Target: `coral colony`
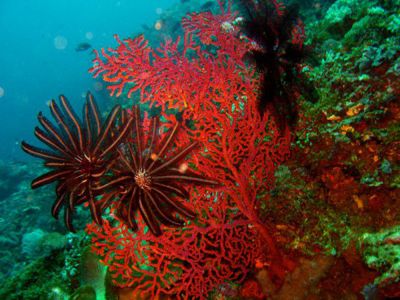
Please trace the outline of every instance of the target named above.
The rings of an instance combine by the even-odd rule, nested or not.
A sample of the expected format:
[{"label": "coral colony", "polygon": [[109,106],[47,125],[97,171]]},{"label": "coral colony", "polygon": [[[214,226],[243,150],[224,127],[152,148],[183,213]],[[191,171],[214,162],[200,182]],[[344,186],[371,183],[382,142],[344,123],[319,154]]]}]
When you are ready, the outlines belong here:
[{"label": "coral colony", "polygon": [[[91,72],[108,83],[111,94],[120,97],[133,98],[135,105],[130,110],[115,106],[103,122],[92,95],[88,93],[82,120],[76,116],[65,97],[60,96],[60,106],[51,101],[50,109],[58,127],[41,115],[37,116],[42,127],[34,129],[36,137],[52,150],[45,150],[23,143],[22,147],[28,153],[43,159],[50,171],[33,181],[32,188],[56,182],[56,201],[51,210],[56,218],[63,206],[67,228],[73,230],[71,216],[77,205],[89,206],[93,222],[87,226],[87,232],[92,238],[92,248],[107,266],[115,286],[132,288],[135,293],[153,298],[162,295],[172,295],[180,299],[195,298],[205,299],[209,293],[227,282],[242,282],[253,266],[269,264],[270,275],[276,283],[281,282],[289,264],[278,249],[271,224],[260,216],[260,206],[269,199],[269,192],[273,186],[275,169],[289,154],[290,134],[288,126],[279,126],[275,117],[266,109],[261,115],[258,109],[259,89],[262,78],[251,63],[245,60],[246,54],[260,46],[240,31],[241,19],[231,8],[231,4],[224,5],[220,0],[220,13],[203,12],[189,14],[182,22],[184,33],[183,39],[167,40],[155,49],[151,48],[143,35],[122,40],[117,37],[118,47],[97,52]],[[160,109],[159,117],[141,116],[139,108],[143,103]],[[273,5],[271,9],[284,9],[283,5]]]},{"label": "coral colony", "polygon": [[[38,299],[32,292],[49,294],[49,286],[58,300],[64,287],[73,299],[91,290],[91,295],[104,292],[77,271],[87,266],[105,286],[105,292],[121,299],[292,299],[296,298],[335,299],[397,299],[400,295],[400,228],[399,223],[400,191],[400,101],[400,61],[398,1],[297,1],[298,9],[274,0],[237,0],[240,14],[232,9],[232,1],[205,2],[202,7],[208,11],[187,14],[178,27],[175,19],[168,31],[145,29],[145,34],[125,39],[115,36],[117,47],[97,50],[90,71],[120,103],[104,113],[99,110],[92,95],[88,92],[81,117],[76,114],[64,96],[50,102],[51,120],[39,112],[35,135],[44,147],[38,147],[22,142],[22,150],[43,160],[46,171],[32,182],[33,189],[54,183],[55,193],[51,214],[56,218],[63,212],[67,229],[71,231],[86,224],[86,231],[65,235],[38,229],[14,236],[14,230],[1,242],[8,247],[22,241],[22,255],[32,258],[46,254],[53,262],[41,259],[27,267],[27,275],[15,277],[0,294],[0,298],[8,299],[11,292],[19,299]],[[31,195],[24,192],[9,199],[28,206]],[[165,38],[156,46],[152,46],[155,38],[171,32],[183,34],[176,38]],[[44,284],[30,285],[33,277],[41,283],[59,272],[65,274]],[[3,166],[8,178],[14,179],[23,175]],[[18,212],[23,216],[40,209],[36,204]],[[305,41],[305,28],[297,13],[304,16],[308,36]],[[3,275],[13,268],[9,262],[3,268]],[[41,205],[47,206],[47,197],[40,195]],[[100,262],[105,272],[97,272]],[[18,289],[26,281],[27,290]],[[6,251],[2,261],[9,260]],[[90,242],[92,252],[86,251]]]}]

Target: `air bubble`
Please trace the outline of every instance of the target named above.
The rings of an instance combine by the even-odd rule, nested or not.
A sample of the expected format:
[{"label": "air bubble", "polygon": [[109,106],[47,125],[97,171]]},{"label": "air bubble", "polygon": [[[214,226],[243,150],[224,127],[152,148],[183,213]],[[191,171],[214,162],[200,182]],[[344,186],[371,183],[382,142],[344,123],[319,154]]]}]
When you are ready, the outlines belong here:
[{"label": "air bubble", "polygon": [[63,36],[56,36],[54,39],[54,45],[57,50],[63,50],[67,47],[68,43],[68,40]]},{"label": "air bubble", "polygon": [[86,32],[85,37],[87,38],[85,39],[92,40],[94,36],[92,32]]}]

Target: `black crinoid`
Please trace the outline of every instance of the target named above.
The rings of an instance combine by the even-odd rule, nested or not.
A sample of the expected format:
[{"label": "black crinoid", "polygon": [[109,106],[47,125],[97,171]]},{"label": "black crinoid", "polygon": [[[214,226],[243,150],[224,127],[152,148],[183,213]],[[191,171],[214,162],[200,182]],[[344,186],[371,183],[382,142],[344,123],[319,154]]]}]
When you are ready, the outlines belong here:
[{"label": "black crinoid", "polygon": [[182,149],[175,148],[174,140],[179,127],[179,122],[160,139],[159,124],[158,118],[152,118],[149,126],[143,126],[138,108],[134,107],[133,113],[129,114],[119,106],[115,106],[108,115],[106,121],[102,122],[93,96],[88,92],[84,109],[82,122],[76,115],[65,97],[60,95],[60,106],[53,100],[49,106],[57,125],[53,124],[39,112],[38,119],[42,127],[35,127],[35,136],[49,148],[49,151],[22,142],[22,149],[27,153],[45,160],[45,166],[51,170],[32,181],[32,189],[55,182],[57,198],[52,208],[52,215],[57,218],[62,207],[64,207],[64,218],[68,230],[74,231],[72,224],[72,214],[76,206],[85,203],[89,206],[92,218],[97,224],[102,225],[102,214],[108,207],[115,207],[119,218],[135,231],[139,228],[134,218],[138,211],[154,236],[162,234],[160,224],[171,226],[181,226],[185,223],[177,214],[192,220],[196,214],[183,204],[181,199],[189,196],[183,185],[190,184],[217,184],[217,182],[198,175],[188,169],[186,164],[181,164],[182,160],[197,146],[196,142],[191,143]]},{"label": "black crinoid", "polygon": [[92,218],[96,223],[101,224],[101,212],[96,197],[105,192],[98,188],[101,179],[115,161],[116,155],[114,151],[121,141],[133,122],[132,118],[124,120],[121,116],[121,106],[115,106],[108,116],[106,121],[102,123],[96,104],[92,95],[88,92],[83,114],[83,122],[76,116],[67,100],[64,96],[60,96],[60,107],[53,99],[50,103],[50,109],[57,125],[53,124],[39,112],[38,119],[42,127],[36,127],[34,132],[36,137],[51,149],[50,150],[40,149],[22,141],[22,149],[27,153],[45,160],[44,165],[52,170],[36,178],[32,183],[32,188],[37,188],[56,181],[56,200],[52,208],[52,215],[57,218],[62,206],[64,206],[64,218],[67,227],[70,231],[74,231],[71,218],[75,206],[85,203],[89,205]]},{"label": "black crinoid", "polygon": [[317,97],[315,89],[313,87],[300,71],[300,66],[309,54],[309,50],[304,47],[302,43],[295,40],[293,34],[304,29],[299,22],[298,9],[294,5],[284,8],[283,6],[279,9],[269,0],[238,0],[245,16],[243,27],[244,31],[248,37],[257,43],[257,47],[248,54],[248,58],[255,63],[256,67],[263,76],[258,107],[262,115],[267,108],[275,115],[279,126],[282,130],[286,125],[293,126],[297,120],[297,107],[295,101],[297,93],[305,95],[307,99],[315,102]]},{"label": "black crinoid", "polygon": [[197,146],[196,142],[191,143],[181,149],[175,147],[174,139],[181,123],[176,123],[174,127],[164,133],[164,137],[160,138],[158,117],[151,118],[148,126],[144,126],[141,121],[139,107],[134,107],[132,111],[134,122],[127,143],[121,144],[118,148],[119,158],[112,168],[112,178],[97,188],[109,190],[119,198],[115,207],[118,217],[126,223],[133,230],[138,230],[138,225],[134,216],[139,213],[153,234],[157,236],[162,234],[160,223],[169,226],[181,226],[185,223],[178,215],[191,219],[195,218],[195,213],[184,204],[181,200],[189,197],[188,192],[183,186],[189,184],[217,184],[217,182],[198,175],[191,171],[182,160]]}]

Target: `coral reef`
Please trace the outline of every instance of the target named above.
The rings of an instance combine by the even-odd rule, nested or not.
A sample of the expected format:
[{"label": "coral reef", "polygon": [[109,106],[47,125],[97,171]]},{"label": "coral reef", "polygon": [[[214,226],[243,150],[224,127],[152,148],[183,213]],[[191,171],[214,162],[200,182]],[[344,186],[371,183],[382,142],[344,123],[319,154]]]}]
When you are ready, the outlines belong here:
[{"label": "coral reef", "polygon": [[[275,17],[292,15],[286,9],[297,4],[303,20],[290,20],[291,32],[298,29],[300,45],[307,49],[307,55],[291,67],[297,84],[300,77],[308,80],[317,88],[318,100],[290,85],[284,86],[292,97],[286,100],[295,105],[298,116],[289,133],[269,108],[260,116],[258,102],[263,78],[253,61],[246,59],[249,53],[265,53],[243,26],[244,11],[236,11],[231,2],[182,1],[184,7],[178,15],[176,7],[163,13],[153,27],[144,28],[146,34],[124,39],[116,38],[118,46],[97,51],[91,73],[108,86],[112,99],[121,105],[119,118],[105,134],[113,163],[103,167],[99,180],[91,178],[96,193],[92,199],[84,188],[76,193],[70,189],[63,189],[73,197],[58,198],[56,207],[77,211],[82,218],[75,218],[76,228],[83,228],[91,216],[95,221],[77,234],[66,233],[62,225],[41,213],[51,206],[52,191],[44,186],[41,193],[29,189],[28,179],[37,176],[41,169],[38,164],[0,163],[0,181],[1,279],[0,299],[17,299],[194,299],[395,299],[399,297],[400,151],[400,92],[399,1],[355,0],[293,1],[265,1]],[[164,175],[175,179],[189,174],[213,184],[199,185],[189,181],[168,181],[168,201],[153,200],[149,209],[141,209],[131,203],[149,200],[146,191],[154,182],[144,170],[131,166],[142,160],[156,161],[160,167],[178,155]],[[91,131],[85,131],[99,113],[78,120],[62,98],[63,114],[61,118],[72,134],[70,140],[65,129],[52,135],[49,123],[39,116],[47,135],[40,129],[35,131],[41,141],[55,139],[58,146],[67,140],[69,146],[61,149],[71,154],[81,147],[79,129],[86,138]],[[171,137],[163,155],[151,147],[151,136],[158,137],[161,146]],[[24,143],[26,151],[42,157],[50,155]],[[270,51],[279,50],[274,59],[282,59],[285,50],[272,43]],[[179,21],[184,11],[196,5],[203,5]],[[33,186],[52,180],[45,174]],[[127,134],[117,138],[127,119]],[[135,187],[143,190],[139,200],[134,192]],[[280,31],[278,22],[273,24],[274,30]],[[23,209],[9,209],[10,203]],[[273,82],[280,82],[279,71]],[[83,201],[92,209],[85,211]],[[156,127],[156,115],[161,125]]]},{"label": "coral reef", "polygon": [[42,257],[46,257],[50,255],[52,251],[65,248],[66,242],[66,237],[59,233],[55,232],[47,233],[40,229],[35,229],[34,231],[30,232],[24,234],[22,238],[22,254],[24,254],[31,259]]},{"label": "coral reef", "polygon": [[[326,5],[321,9],[330,10],[324,18],[312,18],[305,28],[310,33],[306,43],[315,49],[315,55],[310,57],[309,65],[302,70],[317,88],[319,100],[312,104],[304,93],[298,100],[299,121],[294,130],[295,138],[290,151],[294,154],[279,168],[275,169],[276,186],[271,182],[266,184],[274,190],[262,202],[255,201],[261,215],[255,219],[248,196],[233,185],[235,204],[243,215],[247,217],[267,242],[270,252],[284,261],[286,270],[294,270],[299,262],[288,260],[276,252],[277,246],[284,248],[293,260],[293,252],[312,256],[321,253],[338,257],[328,268],[334,274],[347,273],[344,277],[355,283],[346,289],[339,280],[330,279],[326,269],[313,283],[314,293],[320,297],[340,294],[344,297],[358,297],[377,274],[362,263],[361,254],[355,248],[365,233],[398,223],[399,176],[398,137],[399,130],[397,69],[399,53],[398,45],[394,42],[398,37],[398,31],[393,30],[396,26],[396,4],[389,2],[379,5],[373,1],[369,2],[336,1],[332,6]],[[226,99],[236,99],[240,97],[232,86],[220,88],[223,83],[216,79],[226,77],[225,82],[237,82],[231,71],[228,75],[217,63],[218,77],[208,72],[207,60],[195,46],[197,40],[185,40],[183,44],[183,58],[179,56],[178,43],[168,42],[157,52],[148,47],[143,37],[132,40],[120,41],[120,47],[110,53],[103,52],[104,61],[98,56],[92,71],[111,83],[111,91],[139,97],[140,101],[161,107],[161,113],[167,113],[170,107],[182,112],[181,118],[193,121],[186,131],[195,136],[203,136],[202,132],[193,128],[197,123],[207,124],[206,131],[213,133],[211,124],[222,124],[223,131],[216,129],[214,134],[202,140],[211,155],[224,158],[226,151],[235,148],[242,149],[238,132],[255,132],[254,127],[245,127],[262,121],[244,113],[248,120],[235,127],[238,116],[233,113],[225,127],[221,118],[215,117],[215,112],[251,108],[252,95],[247,88],[243,103],[233,101],[230,107],[224,107]],[[223,13],[219,18],[208,14],[192,14],[183,21],[183,29],[198,36],[203,48],[209,47],[212,51],[207,58],[217,54],[224,66],[230,66],[221,53],[227,54],[235,61],[252,46],[246,46],[246,38],[241,37],[244,48],[232,48],[232,39],[225,38],[227,32],[235,36],[237,28],[236,19]],[[227,184],[226,170],[231,170],[232,182],[239,187],[249,185],[242,180],[253,176],[240,166],[239,171],[247,176],[238,176],[236,165],[249,166],[241,159],[225,166],[223,172],[212,172],[216,179]],[[204,78],[212,78],[209,90],[219,92],[206,102],[209,93],[193,93],[194,87],[186,74],[188,70],[198,78],[197,86],[202,86]],[[207,166],[203,161],[216,167],[225,165],[229,160],[208,161],[204,158],[195,160],[201,166]],[[379,296],[396,294],[392,283],[386,291],[372,292]],[[139,57],[140,68],[129,69],[129,60]],[[346,267],[356,270],[364,276],[356,277],[346,272]],[[259,220],[267,220],[268,232],[262,231]],[[305,283],[300,289],[306,295],[312,286]],[[220,132],[230,132],[236,139],[226,139]],[[255,174],[255,178],[271,178],[272,174]],[[193,57],[202,59],[202,65],[194,68],[196,61]],[[225,26],[206,26],[205,20],[212,25],[214,21]],[[256,190],[256,195],[268,195],[268,191]],[[269,291],[277,297],[279,293],[272,286]],[[305,282],[313,272],[306,271]],[[232,147],[217,149],[226,143]],[[146,60],[147,56],[156,57],[153,61]],[[175,58],[174,64],[164,58]],[[284,288],[290,293],[293,287]],[[349,19],[354,26],[348,27]],[[268,270],[273,273],[273,264]],[[243,153],[251,151],[249,147]],[[245,139],[252,139],[248,134]]]},{"label": "coral reef", "polygon": [[[398,46],[399,33],[391,30],[398,7],[395,2],[361,1],[337,1],[329,7],[325,7],[328,11],[324,18],[304,20],[307,36],[305,44],[314,47],[314,55],[309,60],[309,66],[303,69],[318,89],[319,99],[315,104],[299,97],[299,120],[294,132],[296,137],[291,149],[292,157],[276,172],[277,184],[272,193],[272,200],[265,209],[266,216],[274,219],[280,230],[280,240],[287,248],[311,255],[320,252],[337,256],[337,263],[333,264],[332,275],[345,269],[345,265],[361,274],[358,279],[350,279],[354,284],[346,290],[358,294],[375,278],[382,278],[373,270],[368,270],[361,260],[363,252],[354,246],[362,242],[367,233],[371,235],[383,228],[389,228],[398,224],[400,191],[398,185],[399,167],[399,91],[397,66],[400,53]],[[325,289],[335,295],[346,293],[341,286],[340,280],[323,279],[321,283]],[[377,285],[377,297],[395,295],[396,283],[391,283],[391,293]],[[386,274],[387,268],[374,268]],[[350,273],[344,272],[344,276],[353,277]],[[296,207],[289,211],[286,207]]]}]

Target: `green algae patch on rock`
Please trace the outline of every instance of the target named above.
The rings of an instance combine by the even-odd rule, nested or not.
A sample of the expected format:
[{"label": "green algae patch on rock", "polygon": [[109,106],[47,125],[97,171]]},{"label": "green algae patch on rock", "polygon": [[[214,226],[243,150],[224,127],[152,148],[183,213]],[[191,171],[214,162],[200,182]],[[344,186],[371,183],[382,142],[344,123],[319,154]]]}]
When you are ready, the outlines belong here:
[{"label": "green algae patch on rock", "polygon": [[380,286],[387,286],[394,283],[399,282],[400,278],[400,226],[396,226],[380,232],[374,233],[366,233],[362,236],[361,245],[363,255],[365,263],[370,267],[382,273],[375,279],[374,283]]},{"label": "green algae patch on rock", "polygon": [[[63,289],[64,284],[59,274],[59,266],[63,264],[63,259],[62,255],[55,256],[44,258],[40,258],[27,266],[14,276],[4,281],[0,290],[0,299],[5,299],[9,300],[18,299],[30,300],[45,299],[63,299],[63,295],[67,294]],[[53,293],[57,290],[60,293]]]}]

